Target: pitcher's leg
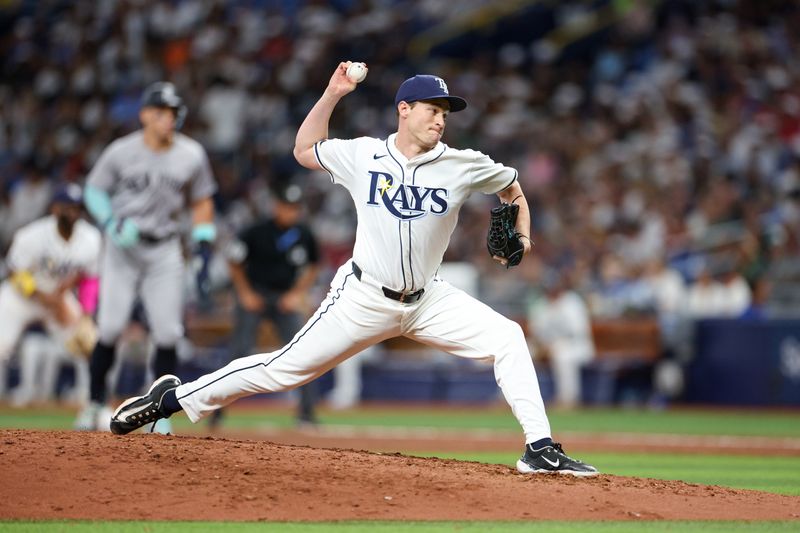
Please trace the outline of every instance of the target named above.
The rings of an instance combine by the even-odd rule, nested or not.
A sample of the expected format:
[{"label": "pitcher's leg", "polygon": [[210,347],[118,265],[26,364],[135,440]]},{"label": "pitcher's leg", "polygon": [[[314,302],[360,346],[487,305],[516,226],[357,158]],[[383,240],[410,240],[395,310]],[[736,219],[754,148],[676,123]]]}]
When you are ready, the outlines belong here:
[{"label": "pitcher's leg", "polygon": [[429,293],[422,298],[404,335],[459,356],[479,360],[493,360],[495,378],[512,410],[524,431],[528,443],[552,436],[535,371],[524,335],[520,326],[469,295],[443,281],[433,281]]},{"label": "pitcher's leg", "polygon": [[[316,380],[312,380],[298,387],[299,398],[297,406],[297,412],[296,416],[299,423],[315,423],[316,420],[315,409],[318,398],[318,384]],[[292,337],[302,326],[302,318],[300,314],[295,312],[283,312],[276,308],[269,314],[279,333],[281,340],[285,343],[289,341]]]},{"label": "pitcher's leg", "polygon": [[[340,362],[370,345],[398,334],[397,320],[386,316],[370,302],[364,300],[363,292],[354,283],[351,275],[335,277],[331,291],[316,312],[287,345],[275,352],[258,354],[234,360],[224,368],[178,387],[175,392],[178,401],[193,423],[216,409],[243,397],[258,393],[284,391],[301,385],[321,375]],[[363,326],[358,323],[372,325]]]}]

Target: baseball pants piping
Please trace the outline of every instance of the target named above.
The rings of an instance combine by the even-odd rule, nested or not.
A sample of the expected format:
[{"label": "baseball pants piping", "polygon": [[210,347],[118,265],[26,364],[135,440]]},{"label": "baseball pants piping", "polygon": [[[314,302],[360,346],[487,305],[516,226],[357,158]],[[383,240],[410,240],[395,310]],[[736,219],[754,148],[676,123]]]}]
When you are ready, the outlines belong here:
[{"label": "baseball pants piping", "polygon": [[284,391],[301,385],[323,374],[347,358],[380,341],[402,335],[464,358],[493,361],[496,380],[524,431],[528,443],[551,435],[535,372],[523,333],[518,325],[445,281],[437,279],[429,283],[422,298],[414,304],[404,304],[387,298],[373,285],[358,281],[353,274],[351,265],[348,261],[338,271],[332,282],[330,291],[318,310],[286,346],[276,351],[240,357],[221,369],[178,387],[175,395],[193,423],[215,410],[243,397],[259,393]]}]

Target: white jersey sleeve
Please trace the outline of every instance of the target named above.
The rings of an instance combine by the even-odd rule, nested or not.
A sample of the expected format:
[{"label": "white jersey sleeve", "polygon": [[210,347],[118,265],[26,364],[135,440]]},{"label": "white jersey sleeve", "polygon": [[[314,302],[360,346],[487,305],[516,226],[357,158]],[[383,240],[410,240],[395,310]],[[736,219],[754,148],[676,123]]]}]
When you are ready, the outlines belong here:
[{"label": "white jersey sleeve", "polygon": [[349,189],[353,178],[352,173],[354,168],[359,168],[356,163],[357,151],[361,139],[352,139],[348,140],[338,139],[325,139],[317,142],[314,146],[315,155],[318,162],[330,175],[333,183],[341,184]]},{"label": "white jersey sleeve", "polygon": [[472,185],[472,189],[487,194],[495,194],[507,188],[517,179],[518,175],[516,169],[495,162],[488,156],[480,152],[474,151],[468,151],[475,155],[469,173]]},{"label": "white jersey sleeve", "polygon": [[31,234],[30,226],[26,226],[17,231],[13,238],[6,260],[11,271],[16,271],[33,270],[38,257],[37,249],[39,241]]}]

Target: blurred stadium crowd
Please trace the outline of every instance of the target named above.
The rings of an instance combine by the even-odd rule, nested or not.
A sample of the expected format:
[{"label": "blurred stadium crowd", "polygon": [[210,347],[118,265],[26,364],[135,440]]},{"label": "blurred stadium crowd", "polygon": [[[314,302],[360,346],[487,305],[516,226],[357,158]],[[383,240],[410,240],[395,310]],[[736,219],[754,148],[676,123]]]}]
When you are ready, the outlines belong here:
[{"label": "blurred stadium crowd", "polygon": [[[291,158],[296,128],[325,86],[332,69],[341,59],[367,62],[369,78],[341,103],[332,120],[331,136],[384,136],[397,126],[392,100],[399,82],[416,72],[440,74],[471,106],[451,119],[444,140],[454,147],[474,147],[517,169],[532,209],[535,252],[515,273],[501,272],[485,253],[485,233],[494,197],[474,197],[464,209],[445,261],[471,263],[479,272],[481,297],[503,312],[522,318],[543,285],[567,284],[585,299],[594,318],[657,314],[667,331],[673,317],[800,315],[800,62],[800,10],[794,2],[743,0],[678,1],[500,2],[429,0],[237,0],[21,1],[0,2],[0,249],[6,249],[15,230],[45,213],[57,182],[81,182],[104,146],[116,137],[136,128],[141,90],[155,79],[173,80],[190,109],[184,131],[207,147],[220,188],[215,200],[222,232],[235,232],[270,209],[270,187],[291,179],[305,187],[308,211],[329,269],[348,257],[354,237],[355,214],[347,194],[322,175],[308,175]],[[224,289],[226,277],[220,268],[215,280]]]}]

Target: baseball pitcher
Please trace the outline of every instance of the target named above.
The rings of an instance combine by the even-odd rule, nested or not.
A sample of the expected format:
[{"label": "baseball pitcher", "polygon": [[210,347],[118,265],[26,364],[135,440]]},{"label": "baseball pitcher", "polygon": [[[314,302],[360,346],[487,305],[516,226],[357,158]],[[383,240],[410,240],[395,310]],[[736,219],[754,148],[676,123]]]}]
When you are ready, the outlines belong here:
[{"label": "baseball pitcher", "polygon": [[[127,324],[137,295],[141,298],[149,322],[151,336],[156,348],[152,367],[156,376],[174,373],[177,365],[176,343],[183,334],[182,317],[182,281],[185,268],[179,231],[179,218],[188,207],[191,211],[193,228],[191,238],[205,265],[199,272],[206,275],[210,246],[216,236],[212,199],[216,186],[205,150],[198,142],[178,132],[187,110],[171,82],[157,82],[144,91],[140,113],[141,129],[116,140],[105,149],[87,178],[85,201],[87,208],[105,233],[106,241],[103,256],[98,317],[99,339],[91,357],[91,402],[75,424],[82,429],[107,428],[108,418],[100,414],[106,399],[106,377],[114,361],[116,343]],[[170,432],[166,426],[155,430]]]},{"label": "baseball pitcher", "polygon": [[559,443],[554,442],[527,344],[521,327],[436,275],[457,220],[459,210],[472,192],[495,194],[504,202],[520,206],[512,212],[515,228],[508,238],[519,241],[515,247],[501,246],[492,251],[498,261],[506,265],[518,264],[517,249],[530,252],[530,214],[515,171],[476,151],[454,149],[440,142],[450,113],[463,110],[467,104],[463,98],[450,95],[445,81],[437,76],[417,75],[402,83],[394,101],[399,129],[385,139],[363,137],[349,140],[327,139],[330,116],[340,99],[355,89],[357,83],[346,75],[350,62],[339,64],[321,98],[312,108],[297,133],[294,156],[306,168],[327,171],[333,182],[347,188],[355,203],[358,219],[353,258],[340,267],[332,282],[330,292],[317,311],[286,346],[274,352],[243,357],[216,371],[184,385],[174,376],[161,376],[146,395],[125,401],[110,420],[113,433],[127,433],[150,421],[183,410],[193,422],[238,398],[257,393],[286,390],[308,382],[367,347],[391,337],[405,336],[461,357],[493,361],[497,383],[524,430],[526,448],[516,467],[522,473],[552,472],[580,476],[596,475],[596,468],[567,456]]}]

